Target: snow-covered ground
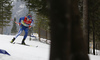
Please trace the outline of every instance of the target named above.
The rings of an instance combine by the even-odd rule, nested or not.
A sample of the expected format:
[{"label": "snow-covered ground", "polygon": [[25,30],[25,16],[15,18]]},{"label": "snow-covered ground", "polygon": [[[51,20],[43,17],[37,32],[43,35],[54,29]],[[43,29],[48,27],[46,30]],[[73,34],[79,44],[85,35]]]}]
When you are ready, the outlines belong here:
[{"label": "snow-covered ground", "polygon": [[[6,55],[2,54],[0,54],[0,60],[49,60],[49,51],[50,49],[48,44],[42,43],[38,41],[34,40],[36,41],[29,41],[29,37],[28,36],[25,42],[30,45],[33,45],[31,46],[27,46],[16,44],[12,44],[10,43],[11,39],[15,36],[7,35],[0,35],[0,49],[6,50],[11,56]],[[20,43],[21,43],[21,42],[23,38],[24,37],[20,36],[14,41]],[[39,47],[36,47],[37,46]]]},{"label": "snow-covered ground", "polygon": [[89,54],[89,59],[92,60],[100,60],[100,56],[94,55]]},{"label": "snow-covered ground", "polygon": [[[30,46],[26,46],[17,44],[12,44],[10,43],[11,39],[15,36],[9,35],[0,35],[0,49],[6,50],[11,56],[3,54],[0,53],[0,60],[49,60],[49,55],[50,45],[43,43],[40,42],[35,40],[34,41],[30,41],[29,38],[30,37],[27,37],[26,42],[28,44],[33,46],[28,47]],[[90,60],[100,60],[100,56],[89,54],[89,56]],[[22,40],[23,36],[20,36],[14,41],[20,43]],[[39,47],[36,47],[37,46]]]}]

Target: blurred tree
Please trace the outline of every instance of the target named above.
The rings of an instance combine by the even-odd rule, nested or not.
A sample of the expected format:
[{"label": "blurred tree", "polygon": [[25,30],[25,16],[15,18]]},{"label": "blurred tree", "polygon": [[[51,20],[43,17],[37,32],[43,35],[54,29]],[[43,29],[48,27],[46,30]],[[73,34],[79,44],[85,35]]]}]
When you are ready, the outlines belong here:
[{"label": "blurred tree", "polygon": [[27,7],[31,9],[33,11],[37,12],[42,15],[44,16],[48,16],[48,7],[47,0],[22,0],[26,2]]},{"label": "blurred tree", "polygon": [[72,0],[74,1],[70,0],[49,0],[50,2],[50,21],[51,25],[50,23],[51,29],[51,43],[50,56],[50,60],[89,60],[88,54],[87,51],[87,45],[86,40],[83,40],[83,33],[80,23],[80,16],[79,12],[78,5],[79,0]]},{"label": "blurred tree", "polygon": [[10,22],[10,20],[12,12],[11,13],[12,6],[11,5],[12,1],[10,0],[0,0],[0,26],[2,29],[1,33],[3,34],[3,27],[5,26],[9,26],[8,22],[9,24]]},{"label": "blurred tree", "polygon": [[17,27],[15,21],[16,23],[16,18],[14,18],[13,25],[12,30],[11,28],[11,33],[17,33]]},{"label": "blurred tree", "polygon": [[88,45],[87,50],[89,54],[89,25],[88,12],[88,0],[83,0],[83,39],[87,41],[87,47]]},{"label": "blurred tree", "polygon": [[100,27],[99,29],[100,25],[100,1],[98,0],[94,0],[96,1],[92,0],[90,1],[89,2],[89,18],[90,22],[89,20],[90,24],[90,33],[92,37],[91,41],[92,39],[93,41],[93,53],[95,56],[95,41],[100,41],[100,36],[99,38],[100,34]]},{"label": "blurred tree", "polygon": [[[47,30],[49,33],[49,20],[45,17],[38,14],[37,14],[36,18],[37,18],[35,21],[34,31],[38,33],[40,38],[40,32],[41,34],[40,29],[42,29],[46,32]],[[46,36],[46,38],[47,38],[47,37]],[[39,38],[39,40],[40,40],[40,39]]]},{"label": "blurred tree", "polygon": [[29,30],[28,34],[31,35],[32,32],[33,34],[33,25]]},{"label": "blurred tree", "polygon": [[[91,36],[93,35],[93,30],[95,26],[95,33],[96,40],[100,40],[100,36],[99,38],[100,34],[100,27],[99,29],[100,25],[99,22],[100,24],[100,1],[99,0],[95,0],[95,3],[94,0],[89,0],[88,3],[88,7],[89,11],[88,9],[89,15],[88,14],[89,18],[89,29],[90,27],[89,31]],[[95,25],[93,28],[93,22]],[[92,40],[91,38],[90,40]],[[94,19],[94,22],[93,21]]]},{"label": "blurred tree", "polygon": [[[99,0],[95,0],[95,3],[94,0],[88,0],[88,20],[89,20],[89,34],[90,34],[90,37],[89,38],[90,38],[90,40],[93,40],[91,38],[93,34],[92,33],[93,33],[93,25],[92,24],[94,23],[95,24],[95,37],[96,37],[96,40],[100,40],[100,37],[99,37],[100,36],[100,28],[99,27],[100,27],[100,24],[99,24],[100,23],[100,1]],[[81,14],[80,16],[81,16],[81,19],[83,20],[83,0],[79,0],[80,2],[79,2],[79,9]],[[92,23],[93,18],[96,21]],[[83,22],[82,23],[83,23]],[[83,25],[83,24],[82,24]]]}]

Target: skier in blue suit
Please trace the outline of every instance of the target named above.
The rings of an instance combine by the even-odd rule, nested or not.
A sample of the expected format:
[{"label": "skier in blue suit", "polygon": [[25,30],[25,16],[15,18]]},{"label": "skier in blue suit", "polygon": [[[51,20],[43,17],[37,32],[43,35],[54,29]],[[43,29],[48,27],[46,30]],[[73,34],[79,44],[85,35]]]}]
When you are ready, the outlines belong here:
[{"label": "skier in blue suit", "polygon": [[21,17],[19,20],[19,24],[20,28],[18,33],[16,35],[11,41],[12,44],[15,40],[22,32],[24,29],[25,34],[21,43],[21,44],[25,45],[25,40],[28,34],[28,30],[30,29],[33,24],[34,21],[33,20],[31,15],[30,14],[26,17]]}]

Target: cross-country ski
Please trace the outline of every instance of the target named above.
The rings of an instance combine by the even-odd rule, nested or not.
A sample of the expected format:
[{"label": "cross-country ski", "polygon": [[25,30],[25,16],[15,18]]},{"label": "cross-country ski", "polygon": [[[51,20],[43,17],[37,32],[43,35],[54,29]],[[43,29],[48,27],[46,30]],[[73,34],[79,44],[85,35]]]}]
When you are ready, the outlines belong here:
[{"label": "cross-country ski", "polygon": [[23,44],[16,42],[11,43],[14,44],[19,44],[20,45],[32,47],[36,47],[37,48],[39,46],[35,45]]}]

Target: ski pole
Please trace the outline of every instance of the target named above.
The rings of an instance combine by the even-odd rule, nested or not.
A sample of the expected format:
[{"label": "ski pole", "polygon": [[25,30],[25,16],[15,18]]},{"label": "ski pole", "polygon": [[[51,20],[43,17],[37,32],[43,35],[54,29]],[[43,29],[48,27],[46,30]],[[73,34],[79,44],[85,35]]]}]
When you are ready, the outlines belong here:
[{"label": "ski pole", "polygon": [[20,24],[16,22],[15,22],[18,26]]},{"label": "ski pole", "polygon": [[[16,22],[15,22],[18,26],[20,24]],[[13,21],[13,19],[10,20]]]}]

